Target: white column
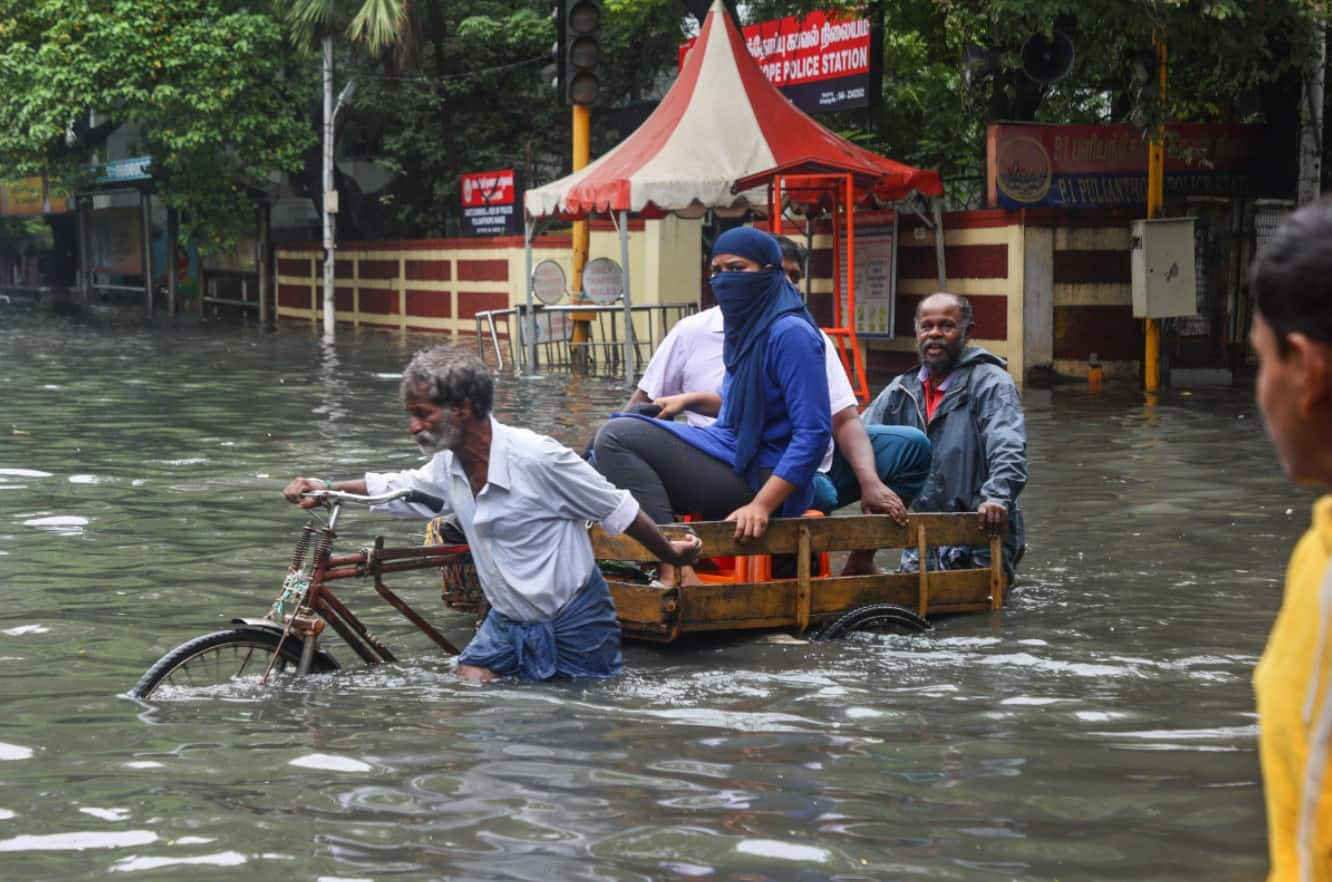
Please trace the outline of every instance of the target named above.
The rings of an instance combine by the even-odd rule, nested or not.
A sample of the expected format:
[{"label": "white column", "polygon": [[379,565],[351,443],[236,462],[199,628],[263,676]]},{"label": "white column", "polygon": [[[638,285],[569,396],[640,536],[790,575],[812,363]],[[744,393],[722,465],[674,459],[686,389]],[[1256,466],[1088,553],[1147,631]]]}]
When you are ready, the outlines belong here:
[{"label": "white column", "polygon": [[322,85],[323,89],[323,151],[322,174],[324,272],[323,277],[323,336],[330,338],[335,335],[335,246],[334,217],[330,211],[333,188],[334,123],[333,112],[333,43],[331,35],[326,35],[323,39]]}]

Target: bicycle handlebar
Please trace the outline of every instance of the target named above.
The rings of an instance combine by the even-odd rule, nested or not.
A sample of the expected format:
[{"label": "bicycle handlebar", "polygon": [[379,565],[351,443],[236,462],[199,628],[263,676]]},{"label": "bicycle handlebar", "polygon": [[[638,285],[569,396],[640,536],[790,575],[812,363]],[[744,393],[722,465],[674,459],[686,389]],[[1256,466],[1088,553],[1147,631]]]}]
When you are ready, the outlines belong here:
[{"label": "bicycle handlebar", "polygon": [[331,500],[341,502],[351,502],[368,505],[384,504],[404,498],[409,503],[424,505],[437,514],[444,506],[444,500],[419,490],[403,489],[373,496],[330,490],[313,490],[302,493],[303,497]]}]

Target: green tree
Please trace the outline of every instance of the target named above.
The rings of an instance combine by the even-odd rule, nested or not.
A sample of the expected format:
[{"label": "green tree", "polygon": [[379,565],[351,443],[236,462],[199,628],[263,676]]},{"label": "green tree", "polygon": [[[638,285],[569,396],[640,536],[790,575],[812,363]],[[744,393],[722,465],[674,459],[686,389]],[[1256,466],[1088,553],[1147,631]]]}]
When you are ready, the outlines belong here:
[{"label": "green tree", "polygon": [[[296,168],[312,134],[300,118],[283,76],[283,28],[262,4],[217,0],[46,0],[40,3],[0,0],[0,167],[9,175],[45,173],[74,187],[87,180],[90,162],[118,124],[133,123],[141,134],[141,151],[150,156],[159,194],[181,213],[185,230],[203,244],[227,242],[253,222],[248,189],[266,181],[274,172]],[[107,122],[87,127],[90,111]]]},{"label": "green tree", "polygon": [[[1288,178],[1293,171],[1301,73],[1316,49],[1315,36],[1325,24],[1324,0],[1268,0],[1259,4],[1240,0],[878,0],[867,5],[871,16],[882,16],[884,40],[883,100],[873,111],[822,116],[820,120],[872,148],[906,162],[940,169],[946,177],[981,177],[986,123],[1002,119],[1068,123],[1134,122],[1148,132],[1159,119],[1206,122],[1266,122],[1270,127],[1276,178]],[[1075,43],[1076,61],[1067,77],[1048,85],[1037,84],[1021,70],[1020,47],[1033,33],[1049,34],[1059,25]],[[1169,58],[1169,82],[1163,102],[1151,78],[1135,77],[1133,61],[1151,50],[1154,33],[1165,37]],[[959,62],[967,45],[1001,50],[1001,68],[968,80]],[[816,0],[757,0],[747,5],[753,19],[828,7]]]}]

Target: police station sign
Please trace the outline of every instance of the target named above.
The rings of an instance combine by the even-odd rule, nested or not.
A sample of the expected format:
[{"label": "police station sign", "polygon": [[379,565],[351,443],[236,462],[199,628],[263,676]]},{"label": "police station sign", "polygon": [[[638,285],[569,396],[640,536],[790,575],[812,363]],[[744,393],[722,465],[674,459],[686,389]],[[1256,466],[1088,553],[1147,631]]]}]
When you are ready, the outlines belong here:
[{"label": "police station sign", "polygon": [[514,169],[464,174],[461,179],[463,230],[466,235],[512,235],[517,233],[516,195]]},{"label": "police station sign", "polygon": [[[801,110],[812,113],[867,107],[870,103],[870,85],[872,74],[879,66],[871,45],[870,19],[844,16],[824,11],[814,11],[801,16],[792,16],[746,26],[742,32],[746,47],[770,81]],[[695,40],[680,46],[678,59],[680,66]]]}]

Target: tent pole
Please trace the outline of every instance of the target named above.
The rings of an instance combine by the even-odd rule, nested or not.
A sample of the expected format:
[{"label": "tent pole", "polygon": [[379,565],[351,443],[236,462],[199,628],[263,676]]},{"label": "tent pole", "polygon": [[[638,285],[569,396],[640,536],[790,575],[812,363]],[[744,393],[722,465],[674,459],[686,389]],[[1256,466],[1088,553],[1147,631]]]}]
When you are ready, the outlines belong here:
[{"label": "tent pole", "polygon": [[931,202],[934,225],[934,230],[937,270],[938,289],[942,291],[947,289],[947,279],[945,255],[944,230],[942,224],[942,200],[938,197],[933,197]]},{"label": "tent pole", "polygon": [[830,208],[832,249],[833,315],[833,327],[843,327],[842,316],[842,302],[843,298],[842,283],[842,246],[839,228],[839,206],[840,196],[834,186]]},{"label": "tent pole", "polygon": [[528,217],[525,221],[525,269],[526,305],[524,319],[520,324],[525,346],[526,354],[522,364],[523,373],[530,375],[536,374],[536,341],[532,282],[533,264],[533,239],[535,227],[535,220]]},{"label": "tent pole", "polygon": [[854,216],[855,205],[853,176],[848,173],[845,177],[846,194],[848,291],[847,312],[845,320],[851,351],[853,372],[852,381],[858,400],[863,404],[869,404],[869,393],[864,360],[857,334],[857,318],[855,285],[856,281],[855,223]]},{"label": "tent pole", "polygon": [[623,297],[625,332],[624,337],[624,366],[626,383],[632,383],[636,376],[636,366],[635,362],[636,350],[633,323],[630,276],[628,228],[629,218],[627,210],[622,210],[620,214],[619,235],[620,239],[621,261],[623,269]]}]

